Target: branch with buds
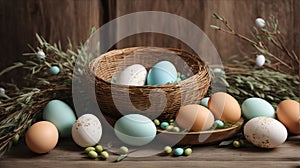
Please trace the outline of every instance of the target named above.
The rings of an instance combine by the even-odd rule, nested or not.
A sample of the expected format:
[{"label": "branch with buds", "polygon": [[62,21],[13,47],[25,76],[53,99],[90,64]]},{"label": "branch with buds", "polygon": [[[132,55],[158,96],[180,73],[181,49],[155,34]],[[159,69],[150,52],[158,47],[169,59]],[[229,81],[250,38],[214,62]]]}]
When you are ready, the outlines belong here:
[{"label": "branch with buds", "polygon": [[[300,59],[293,50],[289,50],[287,46],[285,45],[284,40],[280,32],[278,24],[278,20],[273,16],[271,16],[269,21],[266,21],[261,18],[257,18],[255,22],[257,27],[253,27],[254,31],[252,33],[253,39],[250,38],[235,31],[228,23],[224,18],[215,13],[212,15],[216,20],[220,21],[223,27],[214,25],[210,25],[211,28],[233,35],[251,44],[257,51],[257,55],[266,55],[272,61],[274,61],[273,65],[277,66],[276,70],[287,73],[291,75],[298,75],[299,71],[299,66],[295,66],[300,64]],[[270,47],[267,47],[267,41],[268,41],[282,52],[283,56],[284,57],[280,57],[270,50]],[[268,66],[269,68],[274,69],[274,66]],[[282,70],[278,67],[283,67],[285,70]],[[262,66],[260,62],[256,64]]]}]

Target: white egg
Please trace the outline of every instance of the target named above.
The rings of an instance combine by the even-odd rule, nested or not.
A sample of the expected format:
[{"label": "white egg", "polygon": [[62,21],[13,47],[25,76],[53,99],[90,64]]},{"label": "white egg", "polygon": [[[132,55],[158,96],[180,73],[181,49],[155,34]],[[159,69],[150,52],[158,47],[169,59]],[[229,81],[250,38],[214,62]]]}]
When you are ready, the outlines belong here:
[{"label": "white egg", "polygon": [[78,118],[78,120],[73,124],[72,131],[72,137],[75,143],[80,146],[82,147],[86,147],[93,146],[97,144],[101,138],[102,134],[102,128],[101,124],[99,120],[95,115],[91,114],[85,114]]},{"label": "white egg", "polygon": [[144,85],[146,80],[147,72],[146,68],[142,65],[138,64],[134,64],[130,66],[129,66],[122,71],[118,76],[116,80],[116,83],[127,85],[139,86],[143,86]]},{"label": "white egg", "polygon": [[263,148],[274,148],[282,144],[286,141],[288,135],[287,130],[284,125],[277,120],[273,118],[267,117],[257,117],[250,120],[245,124],[244,129],[244,135],[247,140],[252,143],[256,146]]},{"label": "white egg", "polygon": [[257,27],[261,28],[265,27],[266,24],[264,19],[260,18],[257,18],[255,21]]},{"label": "white egg", "polygon": [[260,67],[264,65],[265,61],[265,56],[263,55],[257,55],[256,58],[256,65]]}]

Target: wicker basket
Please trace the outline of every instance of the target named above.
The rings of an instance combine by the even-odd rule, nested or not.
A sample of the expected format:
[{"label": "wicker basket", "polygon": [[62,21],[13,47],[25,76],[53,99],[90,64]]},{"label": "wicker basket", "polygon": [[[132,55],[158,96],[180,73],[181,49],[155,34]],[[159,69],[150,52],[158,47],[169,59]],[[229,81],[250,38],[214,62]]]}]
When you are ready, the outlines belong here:
[{"label": "wicker basket", "polygon": [[[102,113],[107,117],[115,121],[123,115],[133,113],[138,113],[147,116],[152,119],[157,118],[164,120],[174,119],[177,112],[181,105],[185,105],[199,102],[204,96],[209,88],[210,82],[209,69],[200,58],[182,50],[170,48],[146,47],[134,47],[122,49],[113,50],[93,59],[89,65],[89,71],[90,77],[94,78],[97,101]],[[113,77],[116,77],[118,72],[133,64],[141,64],[148,70],[156,63],[162,60],[166,60],[172,62],[175,66],[177,71],[187,75],[189,77],[181,82],[157,86],[130,86],[113,83],[110,82]]]}]

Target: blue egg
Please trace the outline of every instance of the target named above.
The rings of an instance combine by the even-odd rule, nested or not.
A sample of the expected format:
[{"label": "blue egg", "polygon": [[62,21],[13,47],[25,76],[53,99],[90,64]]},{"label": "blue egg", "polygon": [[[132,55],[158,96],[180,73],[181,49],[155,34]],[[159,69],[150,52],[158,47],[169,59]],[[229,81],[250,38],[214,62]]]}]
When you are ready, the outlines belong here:
[{"label": "blue egg", "polygon": [[200,105],[207,107],[208,107],[208,105],[209,97],[207,97],[203,98],[200,102]]},{"label": "blue egg", "polygon": [[256,117],[263,116],[268,117],[275,118],[275,111],[273,107],[270,103],[263,99],[259,98],[247,98],[242,104],[242,113],[244,117],[248,120],[249,120]]},{"label": "blue egg", "polygon": [[171,62],[167,61],[161,61],[157,63],[150,69],[150,70],[147,76],[147,85],[163,85],[169,83],[173,83],[177,81],[177,71],[175,67]]},{"label": "blue egg", "polygon": [[224,122],[220,120],[215,120],[214,124],[215,124],[217,128],[223,128],[224,126]]},{"label": "blue egg", "polygon": [[160,125],[160,126],[162,129],[166,129],[167,126],[169,126],[169,123],[167,122],[162,122]]},{"label": "blue egg", "polygon": [[60,71],[60,70],[58,66],[52,66],[50,69],[50,73],[53,75],[57,75]]},{"label": "blue egg", "polygon": [[155,138],[156,134],[156,127],[152,120],[147,117],[144,116],[139,114],[128,114],[118,119],[114,126],[114,131],[117,137],[123,142],[129,145],[136,146],[141,146],[145,145],[149,143]]},{"label": "blue egg", "polygon": [[46,106],[43,111],[43,119],[50,122],[54,124],[58,130],[61,137],[71,137],[72,127],[76,120],[76,117],[73,111],[70,106],[69,106],[65,103],[63,101],[57,100],[51,100]]},{"label": "blue egg", "polygon": [[174,154],[175,156],[179,156],[183,155],[184,151],[182,148],[177,148],[174,150]]}]

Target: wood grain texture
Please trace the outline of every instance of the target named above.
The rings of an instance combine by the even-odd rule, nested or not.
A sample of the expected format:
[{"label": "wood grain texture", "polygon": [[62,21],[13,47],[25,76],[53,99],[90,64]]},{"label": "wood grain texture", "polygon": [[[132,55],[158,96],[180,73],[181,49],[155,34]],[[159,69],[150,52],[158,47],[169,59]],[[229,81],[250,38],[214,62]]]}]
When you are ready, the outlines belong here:
[{"label": "wood grain texture", "polygon": [[[75,46],[79,45],[80,42],[84,42],[89,37],[90,31],[93,26],[98,27],[100,26],[102,18],[101,2],[98,0],[75,0],[77,1],[69,0],[63,0],[65,1],[55,0],[48,1],[46,0],[28,0],[24,1],[14,0],[6,1],[8,0],[0,0],[0,34],[1,38],[0,43],[2,53],[1,58],[0,69],[2,69],[15,61],[23,59],[21,57],[21,53],[30,51],[27,45],[28,44],[35,47],[37,45],[37,41],[35,37],[36,32],[52,43],[60,41],[63,47],[68,43],[67,38],[69,37]],[[12,76],[16,74],[8,74]]]},{"label": "wood grain texture", "polygon": [[[294,49],[299,56],[299,47],[295,47],[294,44],[295,39],[293,37],[297,31],[297,27],[289,26],[287,25],[294,25],[296,18],[296,12],[293,10],[299,8],[299,2],[295,2],[295,0],[240,0],[188,0],[184,1],[178,0],[166,1],[155,0],[151,1],[143,0],[116,0],[115,6],[111,8],[116,10],[116,15],[111,18],[112,19],[119,16],[123,16],[130,13],[140,11],[146,11],[150,10],[167,12],[181,16],[189,20],[201,28],[205,32],[216,47],[221,57],[224,58],[236,54],[252,54],[255,50],[247,43],[237,38],[221,32],[217,32],[209,27],[211,23],[215,25],[216,21],[211,16],[214,12],[218,13],[229,21],[231,26],[240,33],[245,35],[251,37],[250,31],[255,24],[255,19],[258,17],[267,18],[272,15],[276,16],[279,20],[281,27],[282,33],[286,38],[286,42],[290,49]],[[143,45],[153,45],[167,47],[190,48],[178,40],[171,37],[149,33],[145,33],[133,36],[121,40],[116,47],[121,48],[130,46]],[[131,25],[134,27],[138,27],[140,25]]]},{"label": "wood grain texture", "polygon": [[106,161],[100,160],[94,160],[87,158],[82,149],[74,144],[71,139],[67,139],[61,140],[55,149],[49,153],[44,155],[40,155],[34,154],[25,146],[24,142],[19,143],[18,145],[13,147],[11,151],[4,155],[0,160],[0,167],[8,168],[29,167],[71,167],[75,168],[86,167],[108,167],[112,168],[129,167],[143,167],[147,168],[154,167],[220,167],[295,167],[300,166],[300,158],[299,154],[300,142],[300,136],[291,136],[285,143],[274,149],[262,149],[251,146],[237,149],[227,147],[221,148],[216,145],[196,146],[192,147],[193,151],[192,155],[187,157],[179,157],[165,156],[160,154],[152,156],[142,157],[129,157],[118,163],[114,163],[118,156],[111,154],[110,158]]}]

